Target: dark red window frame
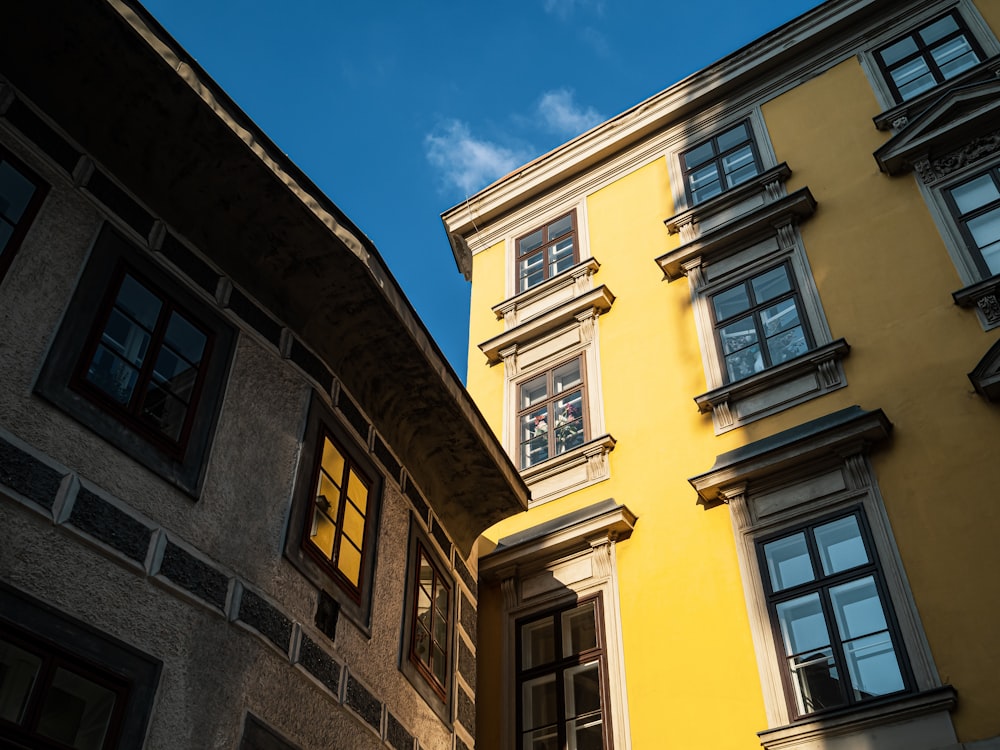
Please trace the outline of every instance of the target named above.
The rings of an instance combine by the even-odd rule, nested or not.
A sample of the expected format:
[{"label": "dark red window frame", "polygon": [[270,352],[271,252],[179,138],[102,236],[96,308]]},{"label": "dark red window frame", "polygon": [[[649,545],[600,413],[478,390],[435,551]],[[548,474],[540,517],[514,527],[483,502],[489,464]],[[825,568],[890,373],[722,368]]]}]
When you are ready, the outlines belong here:
[{"label": "dark red window frame", "polygon": [[[433,664],[428,664],[418,653],[417,642],[422,632],[426,635],[428,644],[427,654],[432,663],[434,659],[435,647],[439,647],[444,659],[444,678],[447,682],[452,658],[452,628],[453,588],[425,544],[418,540],[416,544],[416,554],[413,563],[412,595],[410,604],[411,628],[409,647],[409,659],[441,700],[447,700],[447,685],[434,674]],[[421,587],[421,568],[424,560],[433,571],[432,589],[430,593],[430,625],[429,629],[419,618],[418,611]],[[446,598],[447,610],[442,616],[436,605],[439,588],[443,588],[447,591]],[[435,639],[435,627],[437,619],[443,619],[445,628],[445,641],[441,643]]]},{"label": "dark red window frame", "polygon": [[[118,264],[93,323],[85,346],[69,385],[73,389],[169,455],[179,458],[184,455],[205,382],[214,343],[214,336],[211,330],[185,308],[178,304],[145,276],[123,262]],[[161,306],[142,365],[129,402],[123,405],[87,379],[87,373],[94,359],[126,276],[130,276],[161,301]],[[205,336],[206,340],[182,426],[176,441],[140,417],[147,388],[151,381],[157,357],[164,345],[164,335],[174,312]]]}]

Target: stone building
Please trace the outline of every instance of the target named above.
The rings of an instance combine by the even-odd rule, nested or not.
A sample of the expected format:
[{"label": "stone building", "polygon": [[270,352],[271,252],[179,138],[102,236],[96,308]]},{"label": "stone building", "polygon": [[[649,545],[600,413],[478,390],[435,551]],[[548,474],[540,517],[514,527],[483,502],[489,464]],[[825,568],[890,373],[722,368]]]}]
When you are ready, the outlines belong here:
[{"label": "stone building", "polygon": [[6,7],[0,69],[0,745],[37,748],[427,748],[460,749],[474,746],[478,591],[474,542],[482,529],[526,505],[526,487],[367,238],[277,148],[138,4],[127,0],[45,0]]}]

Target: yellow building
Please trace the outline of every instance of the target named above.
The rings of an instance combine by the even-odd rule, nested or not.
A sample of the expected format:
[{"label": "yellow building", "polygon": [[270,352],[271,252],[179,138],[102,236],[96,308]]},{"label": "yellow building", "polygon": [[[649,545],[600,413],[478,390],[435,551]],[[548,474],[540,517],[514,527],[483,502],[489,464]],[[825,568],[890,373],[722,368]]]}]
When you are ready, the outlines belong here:
[{"label": "yellow building", "polygon": [[473,283],[468,388],[533,493],[529,510],[497,524],[480,539],[478,749],[727,748],[903,749],[1000,748],[1000,582],[1000,465],[997,461],[1000,303],[1000,4],[995,0],[832,0],[514,172],[443,215],[458,267]]}]

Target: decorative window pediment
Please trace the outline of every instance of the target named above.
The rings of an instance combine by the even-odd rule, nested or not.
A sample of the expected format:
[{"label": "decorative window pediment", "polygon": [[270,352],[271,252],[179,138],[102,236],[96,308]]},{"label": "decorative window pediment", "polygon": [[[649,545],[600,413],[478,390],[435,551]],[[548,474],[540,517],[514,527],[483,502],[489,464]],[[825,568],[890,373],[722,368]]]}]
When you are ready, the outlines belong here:
[{"label": "decorative window pediment", "polygon": [[899,175],[915,169],[925,184],[930,184],[975,161],[1000,151],[1000,80],[991,80],[951,88],[873,154],[881,170],[891,175]]},{"label": "decorative window pediment", "polygon": [[504,320],[505,328],[509,330],[573,299],[585,295],[593,289],[593,275],[600,269],[600,263],[593,257],[584,260],[566,271],[504,301],[491,308],[498,320]]},{"label": "decorative window pediment", "polygon": [[582,315],[590,316],[606,314],[610,309],[616,297],[606,286],[602,285],[582,295],[570,298],[567,302],[549,310],[479,345],[491,365],[499,363],[503,357],[501,352],[514,346],[523,344],[544,334],[565,325],[575,318]]},{"label": "decorative window pediment", "polygon": [[655,259],[669,281],[673,281],[687,275],[686,264],[700,258],[703,264],[728,253],[737,251],[752,243],[755,239],[773,235],[776,227],[787,226],[814,213],[817,203],[808,188],[802,188],[791,194],[774,199],[751,212],[743,214],[690,240],[676,249]]},{"label": "decorative window pediment", "polygon": [[1000,398],[1000,341],[994,343],[972,372],[968,376],[977,392],[990,401],[997,402]]}]

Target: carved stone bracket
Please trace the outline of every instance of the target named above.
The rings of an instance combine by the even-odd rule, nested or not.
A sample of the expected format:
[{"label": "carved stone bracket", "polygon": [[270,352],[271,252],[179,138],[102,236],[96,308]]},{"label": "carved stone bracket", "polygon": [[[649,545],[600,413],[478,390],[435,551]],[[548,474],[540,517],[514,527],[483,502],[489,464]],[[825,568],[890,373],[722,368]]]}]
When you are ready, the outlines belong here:
[{"label": "carved stone bracket", "polygon": [[580,324],[579,331],[580,339],[581,343],[590,343],[594,338],[595,326],[599,311],[595,308],[591,308],[578,313],[575,317]]},{"label": "carved stone bracket", "polygon": [[513,346],[500,350],[500,356],[502,357],[506,373],[508,377],[515,377],[518,373],[518,361],[517,356],[518,348],[516,343]]},{"label": "carved stone bracket", "polygon": [[989,324],[997,323],[1000,319],[1000,303],[995,293],[991,293],[978,298],[976,301],[976,305]]},{"label": "carved stone bracket", "polygon": [[859,452],[845,456],[845,464],[849,478],[854,488],[859,489],[870,486],[870,479],[863,453]]},{"label": "carved stone bracket", "polygon": [[687,261],[682,264],[683,272],[688,279],[691,286],[695,291],[699,290],[705,285],[705,279],[703,269],[702,259],[700,256]]},{"label": "carved stone bracket", "polygon": [[791,220],[776,227],[780,247],[784,250],[793,250],[796,246],[796,237],[794,224]]},{"label": "carved stone bracket", "polygon": [[590,543],[593,553],[592,558],[595,577],[605,578],[610,577],[612,572],[611,559],[613,539],[606,536],[601,538],[593,540]]},{"label": "carved stone bracket", "polygon": [[746,497],[746,482],[719,489],[719,499],[730,507],[733,519],[738,529],[742,531],[751,526],[751,521],[748,503]]},{"label": "carved stone bracket", "polygon": [[713,404],[713,412],[716,422],[720,429],[732,426],[735,422],[728,398],[717,403]]},{"label": "carved stone bracket", "polygon": [[770,202],[780,199],[784,194],[783,184],[782,180],[772,180],[764,184],[765,192],[765,201]]},{"label": "carved stone bracket", "polygon": [[511,575],[502,579],[501,584],[501,590],[504,602],[504,606],[508,611],[516,608],[518,604],[518,600],[516,570]]},{"label": "carved stone bracket", "polygon": [[897,131],[902,129],[906,127],[909,121],[908,117],[904,114],[893,120],[891,124],[892,129]]}]

